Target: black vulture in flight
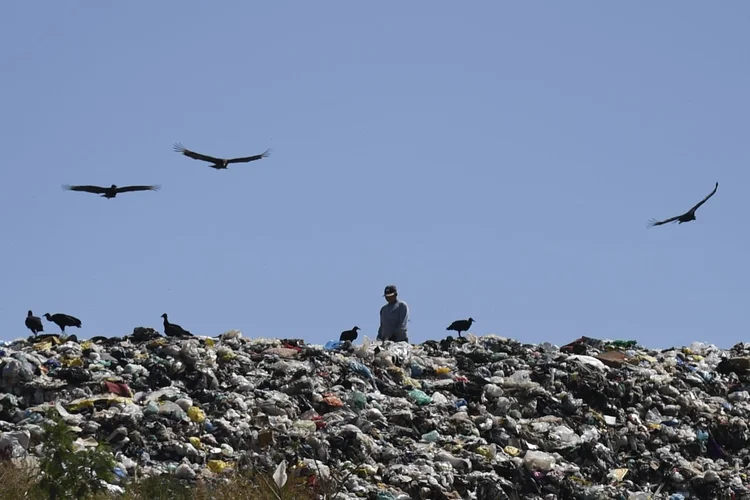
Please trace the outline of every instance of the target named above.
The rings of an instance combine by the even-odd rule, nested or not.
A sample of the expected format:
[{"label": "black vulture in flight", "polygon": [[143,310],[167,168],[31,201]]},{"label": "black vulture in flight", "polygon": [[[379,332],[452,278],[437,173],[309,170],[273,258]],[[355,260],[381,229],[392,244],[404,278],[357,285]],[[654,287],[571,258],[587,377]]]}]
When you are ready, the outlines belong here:
[{"label": "black vulture in flight", "polygon": [[718,182],[716,182],[715,186],[712,192],[709,194],[702,200],[694,206],[687,212],[681,215],[670,218],[665,220],[659,221],[652,219],[649,222],[647,227],[651,227],[666,224],[672,222],[678,221],[678,225],[679,224],[696,220],[695,213],[697,209],[701,206],[710,198],[715,194],[718,188]]},{"label": "black vulture in flight", "polygon": [[345,341],[349,341],[352,342],[356,340],[358,335],[358,330],[360,330],[359,326],[354,326],[351,330],[343,331],[340,336],[340,340],[341,342]]},{"label": "black vulture in flight", "polygon": [[38,332],[43,332],[43,324],[40,317],[34,316],[31,310],[29,310],[26,317],[25,322],[25,326],[32,331],[35,337]]},{"label": "black vulture in flight", "polygon": [[457,331],[460,338],[462,332],[468,331],[472,324],[475,320],[471,317],[467,320],[460,320],[454,321],[451,325],[446,328],[446,330],[450,330]]},{"label": "black vulture in flight", "polygon": [[74,327],[81,328],[81,320],[70,315],[58,313],[51,315],[49,313],[45,313],[44,316],[47,320],[56,324],[61,330],[63,334],[66,327]]},{"label": "black vulture in flight", "polygon": [[245,163],[262,159],[269,156],[271,150],[269,149],[260,154],[246,157],[223,159],[201,154],[187,149],[179,143],[175,143],[174,147],[174,151],[181,153],[186,156],[193,159],[205,161],[210,163],[210,167],[218,170],[227,168],[230,163]]},{"label": "black vulture in flight", "polygon": [[115,198],[117,194],[126,192],[145,191],[157,191],[162,187],[159,185],[139,185],[118,187],[114,184],[109,187],[103,187],[91,185],[77,185],[73,186],[67,185],[63,185],[64,190],[85,192],[99,194],[103,197],[110,199]]},{"label": "black vulture in flight", "polygon": [[166,312],[160,316],[163,317],[164,332],[166,336],[171,337],[177,337],[192,336],[191,332],[185,330],[179,325],[170,323],[168,320],[168,316]]}]

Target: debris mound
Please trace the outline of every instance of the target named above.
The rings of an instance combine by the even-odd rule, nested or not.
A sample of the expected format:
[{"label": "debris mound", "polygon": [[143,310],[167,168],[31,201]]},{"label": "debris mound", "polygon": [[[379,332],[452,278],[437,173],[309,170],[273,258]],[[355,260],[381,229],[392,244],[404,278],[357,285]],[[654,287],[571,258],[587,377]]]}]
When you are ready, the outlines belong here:
[{"label": "debris mound", "polygon": [[172,474],[184,480],[219,479],[227,470],[250,467],[283,474],[278,466],[284,462],[311,480],[339,480],[343,491],[339,498],[530,499],[750,498],[750,431],[750,343],[739,344],[727,351],[702,343],[659,351],[649,350],[632,341],[607,341],[583,337],[565,346],[525,344],[498,336],[452,338],[420,344],[332,341],[324,346],[306,344],[302,339],[247,339],[236,329],[218,337],[164,338],[152,329],[139,327],[129,336],[78,341],[55,335],[42,335],[1,344],[2,393],[0,399],[0,455],[5,458],[32,460],[41,453],[40,430],[49,409],[55,410],[77,435],[76,444],[83,449],[106,441],[115,454],[117,476]]}]

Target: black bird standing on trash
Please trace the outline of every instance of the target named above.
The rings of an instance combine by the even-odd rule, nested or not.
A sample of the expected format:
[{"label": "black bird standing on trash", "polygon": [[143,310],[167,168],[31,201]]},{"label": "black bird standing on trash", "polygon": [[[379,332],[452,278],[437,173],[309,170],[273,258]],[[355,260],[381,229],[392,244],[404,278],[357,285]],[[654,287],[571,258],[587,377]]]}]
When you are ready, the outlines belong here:
[{"label": "black bird standing on trash", "polygon": [[163,317],[164,332],[166,336],[171,337],[175,337],[192,336],[191,332],[184,329],[179,325],[175,324],[169,322],[167,313],[165,313],[160,316]]},{"label": "black bird standing on trash", "polygon": [[462,332],[468,331],[472,324],[475,320],[471,317],[467,320],[459,320],[455,321],[449,326],[445,329],[448,330],[457,331],[460,338]]},{"label": "black bird standing on trash", "polygon": [[218,170],[223,169],[227,169],[228,165],[232,163],[245,163],[258,160],[270,156],[270,149],[268,149],[262,153],[257,155],[227,159],[219,158],[201,154],[187,149],[179,143],[175,143],[174,147],[174,151],[181,153],[190,158],[211,163],[210,167]]},{"label": "black bird standing on trash", "polygon": [[359,326],[355,326],[350,330],[341,332],[340,339],[341,342],[346,341],[354,342],[358,336],[358,330],[360,330]]},{"label": "black bird standing on trash", "polygon": [[92,185],[64,185],[62,186],[64,190],[84,192],[99,194],[103,197],[110,199],[115,198],[117,194],[126,192],[145,191],[157,191],[162,187],[159,185],[136,185],[119,187],[113,184],[109,187],[103,187]]},{"label": "black bird standing on trash", "polygon": [[701,206],[710,198],[715,194],[718,188],[718,182],[716,182],[715,186],[712,192],[708,195],[702,200],[693,207],[687,212],[681,215],[677,216],[661,221],[657,221],[653,219],[650,220],[647,227],[651,227],[666,224],[672,222],[678,221],[678,225],[679,224],[696,220],[695,213],[697,209]]},{"label": "black bird standing on trash", "polygon": [[25,322],[25,326],[32,331],[35,337],[38,332],[43,332],[43,324],[40,317],[34,316],[31,310],[29,310],[26,317]]},{"label": "black bird standing on trash", "polygon": [[54,323],[60,328],[62,333],[65,333],[65,327],[74,327],[81,328],[81,320],[73,316],[61,313],[58,313],[51,315],[49,313],[45,313],[44,317],[49,321]]}]

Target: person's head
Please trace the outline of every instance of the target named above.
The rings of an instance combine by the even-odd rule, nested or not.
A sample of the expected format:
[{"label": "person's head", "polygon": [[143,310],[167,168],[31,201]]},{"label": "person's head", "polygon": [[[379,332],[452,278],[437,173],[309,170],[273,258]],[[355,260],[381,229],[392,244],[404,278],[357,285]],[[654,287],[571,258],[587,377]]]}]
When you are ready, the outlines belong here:
[{"label": "person's head", "polygon": [[387,287],[386,285],[384,292],[384,296],[386,300],[389,304],[394,303],[397,299],[398,294],[397,289],[395,285],[388,285]]}]

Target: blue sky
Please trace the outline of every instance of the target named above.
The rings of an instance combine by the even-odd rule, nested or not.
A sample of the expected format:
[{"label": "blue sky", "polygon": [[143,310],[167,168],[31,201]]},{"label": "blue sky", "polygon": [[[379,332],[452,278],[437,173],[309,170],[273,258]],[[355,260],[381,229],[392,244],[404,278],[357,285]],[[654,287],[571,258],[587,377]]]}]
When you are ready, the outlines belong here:
[{"label": "blue sky", "polygon": [[[138,325],[161,327],[161,314],[197,334],[214,335],[236,327],[246,336],[297,337],[321,344],[356,324],[374,337],[385,284],[395,283],[411,309],[410,339],[442,338],[450,321],[473,316],[475,334],[493,333],[531,342],[565,343],[581,335],[638,340],[655,348],[706,340],[727,347],[745,339],[750,325],[747,210],[750,61],[750,5],[745,2],[668,1],[655,3],[533,2],[250,2],[219,2],[7,2],[0,5],[2,136],[0,330],[3,340],[26,335],[25,313],[66,312],[82,319],[81,336],[128,334]],[[272,157],[219,172],[171,151],[177,141],[198,152],[230,157],[256,154],[273,147]],[[160,192],[129,193],[112,200],[61,190],[61,184],[162,184]],[[718,180],[718,193],[698,211],[696,222],[645,229],[647,219],[680,215],[708,193]]]}]

